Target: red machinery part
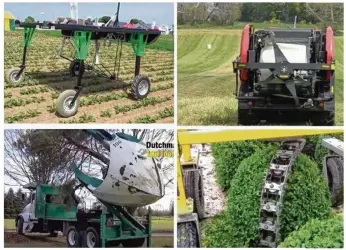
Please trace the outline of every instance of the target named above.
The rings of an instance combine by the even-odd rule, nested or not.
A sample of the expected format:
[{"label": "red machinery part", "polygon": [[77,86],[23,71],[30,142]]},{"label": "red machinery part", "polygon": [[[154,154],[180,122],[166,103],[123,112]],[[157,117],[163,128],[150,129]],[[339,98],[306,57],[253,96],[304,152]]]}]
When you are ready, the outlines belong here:
[{"label": "red machinery part", "polygon": [[128,23],[124,25],[123,24],[123,28],[135,28],[135,24]]},{"label": "red machinery part", "polygon": [[[335,49],[334,34],[332,28],[329,26],[328,26],[325,31],[325,43],[326,59],[326,63],[330,64],[335,57]],[[327,80],[330,80],[331,72],[327,72],[326,77]]]},{"label": "red machinery part", "polygon": [[[246,24],[242,32],[241,44],[240,49],[240,63],[247,63],[248,61],[248,52],[250,45],[250,37],[252,30],[253,25],[250,24]],[[247,81],[248,78],[246,69],[242,69],[240,72],[240,79],[242,83]]]}]

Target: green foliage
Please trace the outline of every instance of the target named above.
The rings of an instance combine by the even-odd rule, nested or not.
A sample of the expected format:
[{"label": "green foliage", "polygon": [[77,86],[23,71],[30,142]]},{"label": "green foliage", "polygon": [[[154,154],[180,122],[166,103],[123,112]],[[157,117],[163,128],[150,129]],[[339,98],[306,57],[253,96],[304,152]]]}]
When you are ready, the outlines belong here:
[{"label": "green foliage", "polygon": [[205,235],[206,235],[204,244],[208,247],[227,247],[231,248],[242,247],[249,247],[251,241],[255,240],[258,232],[259,219],[260,193],[260,189],[263,183],[264,174],[275,151],[276,150],[260,150],[255,153],[241,162],[234,176],[232,184],[228,192],[228,204],[225,216],[214,217],[212,223],[207,225]]},{"label": "green foliage", "polygon": [[330,202],[330,197],[327,185],[316,163],[311,160],[310,158],[305,155],[299,155],[296,160],[293,167],[294,171],[289,177],[284,199],[284,206],[281,218],[282,228],[281,233],[284,238],[291,232],[303,225],[311,219],[326,219],[331,215]]},{"label": "green foliage", "polygon": [[101,19],[100,17],[98,21],[103,23],[107,23],[111,18],[110,16],[102,16]]},{"label": "green foliage", "polygon": [[31,16],[27,16],[29,17],[25,18],[25,22],[28,23],[34,23],[35,21],[35,19]]},{"label": "green foliage", "polygon": [[216,176],[218,184],[220,185],[222,189],[227,189],[229,188],[234,175],[238,167],[242,160],[250,156],[255,152],[262,149],[268,147],[268,143],[263,141],[241,141],[222,143],[216,143],[211,145],[212,152],[215,162]]},{"label": "green foliage", "polygon": [[[228,192],[228,205],[225,213],[222,217],[214,219],[206,227],[204,243],[206,247],[226,247],[235,248],[256,246],[257,242],[259,219],[260,193],[263,183],[263,178],[273,154],[275,150],[263,149],[256,152],[241,162],[233,178],[232,183]],[[330,215],[330,202],[328,190],[323,178],[316,164],[305,155],[299,155],[293,167],[295,171],[290,174],[287,185],[284,200],[284,209],[281,216],[281,235],[284,237],[304,224],[311,219],[327,219]]]},{"label": "green foliage", "polygon": [[312,219],[298,230],[291,233],[279,247],[286,248],[343,248],[343,239],[344,235],[343,224],[343,218],[339,219],[335,219],[321,220]]},{"label": "green foliage", "polygon": [[309,136],[305,137],[306,141],[306,144],[303,150],[303,153],[307,155],[312,159],[320,166],[322,166],[322,160],[324,156],[328,154],[328,150],[321,145],[322,139],[325,138],[333,137],[343,141],[343,133],[333,133],[335,134],[317,135]]}]

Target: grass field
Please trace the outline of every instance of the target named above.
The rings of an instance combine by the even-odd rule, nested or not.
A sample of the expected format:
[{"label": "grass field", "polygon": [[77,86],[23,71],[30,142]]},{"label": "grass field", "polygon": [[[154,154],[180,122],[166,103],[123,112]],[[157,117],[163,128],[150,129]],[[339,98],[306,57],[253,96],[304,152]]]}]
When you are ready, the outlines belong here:
[{"label": "grass field", "polygon": [[[188,29],[185,27],[182,29],[178,29],[178,125],[237,125],[237,101],[234,96],[235,86],[235,74],[233,73],[232,62],[239,54],[239,50],[241,34],[241,30],[220,28],[204,29]],[[336,125],[343,125],[343,70],[344,60],[343,56],[344,44],[343,36],[338,36],[335,38],[336,54]],[[207,44],[212,44],[210,51],[206,48]]]},{"label": "grass field", "polygon": [[[67,89],[73,89],[77,79],[70,77],[68,70],[70,63],[58,57],[57,52],[61,42],[61,36],[57,37],[57,31],[43,31],[35,33],[27,55],[26,71],[26,80],[19,84],[11,84],[5,83],[5,99],[4,103],[5,109],[5,122],[10,123],[20,122],[31,123],[88,123],[92,122],[105,123],[172,123],[174,115],[173,110],[173,77],[174,68],[173,59],[173,36],[161,36],[155,44],[150,45],[142,59],[141,68],[141,74],[148,76],[151,81],[151,91],[146,99],[135,101],[129,93],[130,82],[133,80],[135,60],[131,46],[124,46],[121,60],[120,75],[121,81],[117,82],[111,81],[97,75],[93,72],[86,72],[83,77],[84,88],[81,98],[81,104],[77,114],[70,118],[60,118],[55,113],[55,101],[60,93]],[[12,32],[5,32],[5,54],[4,65],[5,75],[9,68],[20,66],[23,50],[23,30]],[[116,47],[114,43],[110,48],[100,45],[100,56],[101,62],[108,70],[113,71]],[[92,63],[94,52],[94,47],[92,43],[87,63]],[[74,53],[71,45],[65,49],[65,54],[71,57]]]},{"label": "grass field", "polygon": [[[152,228],[153,232],[173,232],[174,228],[173,217],[153,217],[152,220]],[[4,222],[4,229],[7,230],[15,230],[15,220],[13,219],[5,219]]]}]

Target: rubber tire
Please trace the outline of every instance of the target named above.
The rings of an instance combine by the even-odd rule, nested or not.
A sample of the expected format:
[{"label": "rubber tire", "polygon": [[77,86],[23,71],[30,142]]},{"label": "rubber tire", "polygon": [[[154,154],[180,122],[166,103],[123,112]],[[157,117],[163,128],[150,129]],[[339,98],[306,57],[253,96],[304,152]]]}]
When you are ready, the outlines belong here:
[{"label": "rubber tire", "polygon": [[123,240],[121,242],[123,247],[128,248],[135,248],[142,247],[145,242],[145,239],[147,238],[139,238],[135,239]]},{"label": "rubber tire", "polygon": [[[78,240],[77,231],[75,227],[76,226],[71,226],[65,231],[67,232],[66,237],[67,246],[70,247],[74,248],[78,247]],[[76,236],[75,240],[75,244],[73,245],[71,245],[68,238],[69,238],[68,236],[70,231],[73,231],[71,230],[75,231],[75,236]]]},{"label": "rubber tire", "polygon": [[16,67],[15,68],[11,68],[11,69],[7,71],[6,75],[6,79],[7,83],[12,84],[16,83],[20,83],[24,81],[25,77],[25,75],[24,70],[22,73],[19,79],[13,81],[12,74],[16,72],[16,71],[19,72],[20,70],[20,68]]},{"label": "rubber tire", "polygon": [[100,247],[101,243],[100,238],[100,236],[96,229],[93,227],[88,227],[86,231],[86,233],[87,235],[89,231],[90,232],[94,233],[96,239],[94,248],[96,248]]},{"label": "rubber tire", "polygon": [[[134,78],[134,79],[131,86],[131,91],[133,98],[137,100],[145,98],[149,94],[150,90],[150,81],[148,77],[147,76],[143,76],[139,75]],[[144,94],[141,95],[138,88],[141,81],[147,81],[148,83],[148,91]]]},{"label": "rubber tire", "polygon": [[195,248],[199,247],[198,240],[198,235],[197,228],[194,222],[186,222],[184,223],[180,223],[176,226],[178,227],[177,234],[177,247],[180,248]]},{"label": "rubber tire", "polygon": [[[193,199],[194,203],[194,207],[193,211],[197,213],[199,218],[199,219],[203,219],[205,215],[204,197],[204,193],[202,183],[203,182],[202,177],[200,173],[200,171],[184,171],[183,175],[185,176],[183,178],[186,196],[187,198],[191,197]],[[201,191],[201,196],[200,194]]]},{"label": "rubber tire", "polygon": [[78,64],[78,68],[79,66],[80,67],[80,61],[76,59],[74,60],[70,63],[69,70],[69,72],[71,76],[71,77],[75,77],[79,76],[79,75],[81,72],[82,70],[84,74],[84,70],[83,69],[81,70],[79,67],[78,72],[78,73],[77,75],[75,70],[75,68]]},{"label": "rubber tire", "polygon": [[75,90],[69,89],[71,90],[66,90],[61,93],[56,101],[56,113],[65,118],[71,117],[77,113],[80,102],[79,96],[76,100],[75,103],[75,107],[73,111],[74,112],[69,112],[64,109],[64,103],[65,99],[72,96],[73,98],[77,92]]},{"label": "rubber tire", "polygon": [[22,217],[20,217],[20,218],[17,222],[17,234],[20,235],[24,235],[23,230],[23,225],[24,221]]},{"label": "rubber tire", "polygon": [[327,170],[329,179],[329,183],[328,184],[332,199],[332,206],[335,207],[339,206],[343,204],[343,171],[343,160],[337,157],[331,157],[327,159]]}]

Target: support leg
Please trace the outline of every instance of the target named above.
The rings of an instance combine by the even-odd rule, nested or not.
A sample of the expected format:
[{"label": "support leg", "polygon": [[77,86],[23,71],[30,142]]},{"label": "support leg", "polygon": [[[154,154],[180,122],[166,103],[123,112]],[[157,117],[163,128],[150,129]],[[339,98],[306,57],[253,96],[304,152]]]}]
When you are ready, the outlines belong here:
[{"label": "support leg", "polygon": [[140,71],[141,60],[141,56],[136,56],[135,67],[135,74],[134,72],[135,77],[139,75]]}]

